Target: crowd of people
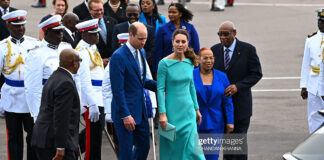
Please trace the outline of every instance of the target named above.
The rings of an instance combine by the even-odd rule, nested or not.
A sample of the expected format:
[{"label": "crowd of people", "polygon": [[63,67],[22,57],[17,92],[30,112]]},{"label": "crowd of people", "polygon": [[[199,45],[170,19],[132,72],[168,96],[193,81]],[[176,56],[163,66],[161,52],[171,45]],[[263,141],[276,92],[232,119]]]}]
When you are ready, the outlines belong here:
[{"label": "crowd of people", "polygon": [[[54,12],[42,18],[39,25],[39,39],[25,36],[27,12],[9,7],[8,0],[0,0],[1,18],[0,68],[5,81],[1,89],[1,101],[0,114],[5,116],[8,135],[8,158],[18,160],[23,160],[23,129],[27,133],[27,160],[62,160],[76,160],[84,152],[84,160],[95,160],[106,159],[101,156],[102,134],[106,125],[113,138],[114,148],[120,160],[136,159],[141,160],[147,159],[150,148],[150,130],[149,119],[155,117],[159,131],[159,156],[161,160],[168,159],[196,160],[201,159],[218,160],[219,149],[207,154],[204,149],[206,144],[200,142],[204,135],[213,134],[223,135],[227,133],[243,139],[242,150],[237,152],[224,152],[224,159],[228,160],[247,159],[247,134],[252,114],[252,96],[251,89],[262,77],[261,65],[254,45],[236,39],[237,31],[233,22],[225,21],[219,26],[218,35],[221,42],[209,48],[200,47],[199,35],[193,24],[189,23],[193,18],[193,13],[180,3],[171,3],[168,8],[169,23],[159,12],[155,0],[140,0],[138,5],[121,0],[110,0],[105,3],[101,0],[86,0],[73,8],[73,13],[67,13],[68,0],[53,0]],[[166,137],[161,134],[170,130],[170,125],[174,127],[175,138]],[[84,118],[86,128],[79,133],[80,116]],[[221,144],[225,147],[230,144]]]}]

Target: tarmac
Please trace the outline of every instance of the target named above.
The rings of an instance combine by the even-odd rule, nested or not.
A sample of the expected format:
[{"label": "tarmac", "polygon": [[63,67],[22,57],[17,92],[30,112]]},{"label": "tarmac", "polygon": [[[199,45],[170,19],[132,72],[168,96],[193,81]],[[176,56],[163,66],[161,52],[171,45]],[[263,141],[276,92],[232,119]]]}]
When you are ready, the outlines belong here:
[{"label": "tarmac", "polygon": [[[261,81],[253,88],[253,114],[248,134],[249,154],[249,160],[279,160],[283,154],[291,151],[308,136],[307,109],[306,101],[301,99],[299,85],[301,65],[305,41],[307,35],[317,31],[317,22],[315,9],[324,7],[324,2],[321,0],[241,0],[235,1],[234,7],[225,8],[224,12],[213,12],[209,11],[211,2],[207,0],[192,0],[187,5],[188,9],[192,11],[194,15],[192,23],[195,25],[199,35],[201,47],[210,47],[220,41],[217,35],[218,28],[221,23],[228,20],[234,22],[237,30],[237,39],[248,42],[255,46],[262,65],[263,77]],[[17,1],[11,0],[11,6],[20,9],[28,10],[26,29],[26,35],[38,38],[39,29],[37,26],[41,18],[49,13],[53,12],[51,1],[47,0],[47,8],[36,9],[29,6],[36,1],[28,0],[23,0]],[[7,160],[7,144],[5,123],[4,119],[0,119],[0,160]],[[102,155],[102,160],[115,160],[116,158],[110,145],[104,134],[103,136]],[[165,6],[159,6],[159,12],[167,17],[167,8],[171,1],[166,1]],[[69,12],[75,6],[84,1],[78,0],[69,0]],[[148,160],[153,160],[152,144]],[[156,151],[158,156],[158,142],[157,140]],[[138,1],[130,0],[131,3],[138,3]]]}]

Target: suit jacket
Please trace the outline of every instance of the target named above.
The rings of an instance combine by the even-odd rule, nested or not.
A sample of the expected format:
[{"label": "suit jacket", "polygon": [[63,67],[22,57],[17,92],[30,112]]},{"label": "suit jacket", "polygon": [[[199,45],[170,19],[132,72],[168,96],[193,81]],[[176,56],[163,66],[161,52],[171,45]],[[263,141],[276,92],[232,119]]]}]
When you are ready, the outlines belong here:
[{"label": "suit jacket", "polygon": [[[96,45],[100,54],[102,58],[109,58],[113,54],[112,43],[112,38],[113,30],[114,26],[118,23],[117,22],[114,18],[103,16],[106,28],[107,36],[107,43],[105,43],[102,37],[99,32],[99,43]],[[84,20],[89,20],[93,18],[90,16],[91,17],[88,17]]]},{"label": "suit jacket", "polygon": [[236,45],[231,59],[229,65],[229,69],[225,72],[224,62],[224,46],[219,43],[210,48],[213,52],[215,58],[215,62],[214,67],[217,69],[226,73],[231,85],[232,84],[235,84],[238,90],[238,92],[232,96],[234,107],[234,119],[235,121],[244,119],[252,116],[252,96],[251,87],[255,85],[262,77],[261,65],[254,46],[248,43],[237,40]]},{"label": "suit jacket", "polygon": [[103,5],[104,9],[104,13],[107,17],[111,17],[115,19],[116,20],[118,24],[123,22],[127,21],[126,12],[126,10],[127,4],[121,1],[121,3],[118,9],[117,10],[116,14],[109,5],[107,0],[107,2]]},{"label": "suit jacket", "polygon": [[44,86],[42,93],[40,111],[38,116],[33,130],[32,141],[32,145],[41,148],[63,148],[75,151],[79,150],[78,149],[78,134],[79,130],[80,108],[80,102],[78,93],[74,82],[72,77],[70,73],[63,69],[59,67],[51,76],[47,81]]},{"label": "suit jacket", "polygon": [[[150,26],[146,25],[148,33],[148,35],[146,43],[144,47],[146,54],[146,59],[147,61],[151,60],[155,52],[155,34],[154,29]],[[128,21],[115,25],[114,27],[112,39],[112,45],[113,51],[117,50],[120,46],[119,42],[118,41],[117,35],[121,33],[128,33],[129,23]]]},{"label": "suit jacket", "polygon": [[230,84],[226,74],[213,68],[214,77],[209,92],[203,84],[200,74],[200,67],[197,68],[193,70],[193,74],[194,82],[196,90],[199,109],[202,115],[202,123],[198,126],[198,130],[218,130],[220,134],[224,132],[224,120],[229,124],[234,124],[234,114],[233,107],[232,98],[226,97],[224,95],[224,91]]},{"label": "suit jacket", "polygon": [[[6,38],[10,35],[9,31],[8,31],[6,22],[1,18],[2,16],[2,12],[0,11],[0,41],[1,41]],[[9,7],[9,12],[11,12],[17,10],[16,8]]]},{"label": "suit jacket", "polygon": [[[173,52],[172,37],[173,32],[177,29],[171,21],[167,23],[158,28],[158,30],[155,36],[155,49],[156,51],[153,59],[153,63],[152,72],[153,74],[157,72],[158,65],[160,60],[169,55]],[[198,54],[200,47],[199,39],[198,34],[195,28],[192,24],[182,21],[181,20],[180,28],[183,29],[187,30],[187,31],[189,35],[189,42],[188,46],[193,48],[196,54]]]},{"label": "suit jacket", "polygon": [[67,43],[71,44],[72,47],[75,48],[80,40],[77,35],[78,34],[74,34],[76,35],[73,41],[73,39],[72,39],[68,32],[64,29],[63,32],[63,37],[62,41],[64,42],[68,42]]},{"label": "suit jacket", "polygon": [[[148,117],[144,98],[143,88],[145,88],[156,92],[156,81],[146,79],[146,76],[143,76],[143,82],[141,79],[140,71],[136,61],[133,55],[127,46],[128,45],[123,45],[122,47],[115,51],[111,58],[110,63],[110,72],[111,82],[111,88],[113,96],[111,107],[112,111],[112,120],[116,123],[123,123],[122,119],[130,115],[134,118],[136,124],[140,124],[142,120],[147,120]],[[147,75],[146,74],[145,59],[145,53],[144,48],[140,50],[143,63],[143,75]]]},{"label": "suit jacket", "polygon": [[91,15],[88,8],[87,7],[83,1],[82,3],[73,8],[73,13],[77,14],[79,18],[80,21],[82,21],[86,19],[87,17],[91,17]]}]

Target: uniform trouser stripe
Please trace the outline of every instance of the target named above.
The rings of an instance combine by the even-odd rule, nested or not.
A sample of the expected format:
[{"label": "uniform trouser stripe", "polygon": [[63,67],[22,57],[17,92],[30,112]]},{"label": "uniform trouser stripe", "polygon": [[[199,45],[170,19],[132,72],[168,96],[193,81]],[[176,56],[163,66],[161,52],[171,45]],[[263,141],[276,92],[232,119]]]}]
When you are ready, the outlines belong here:
[{"label": "uniform trouser stripe", "polygon": [[8,131],[7,124],[6,122],[6,127],[7,141],[7,150],[8,160],[10,160],[9,147],[9,138]]},{"label": "uniform trouser stripe", "polygon": [[89,160],[90,158],[90,130],[91,132],[90,127],[89,113],[89,109],[87,107],[87,111],[83,114],[86,116],[84,116],[86,124],[86,139],[85,154],[85,159],[83,160]]}]

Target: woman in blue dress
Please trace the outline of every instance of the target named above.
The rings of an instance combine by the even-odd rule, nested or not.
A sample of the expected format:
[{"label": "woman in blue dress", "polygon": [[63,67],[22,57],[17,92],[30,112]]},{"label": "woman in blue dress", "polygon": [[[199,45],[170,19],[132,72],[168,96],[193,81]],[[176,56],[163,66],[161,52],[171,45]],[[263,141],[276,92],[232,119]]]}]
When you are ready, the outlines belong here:
[{"label": "woman in blue dress", "polygon": [[141,11],[141,12],[140,16],[139,21],[145,24],[149,25],[153,27],[155,32],[157,32],[157,29],[162,25],[166,23],[166,19],[164,15],[159,14],[157,6],[155,0],[140,0],[139,3]]},{"label": "woman in blue dress", "polygon": [[[230,84],[226,74],[213,68],[214,64],[214,58],[213,53],[210,49],[206,48],[202,48],[199,52],[199,56],[200,66],[194,70],[193,74],[194,82],[196,89],[198,103],[202,117],[202,123],[198,127],[198,132],[201,138],[205,137],[201,134],[213,134],[213,138],[218,139],[222,139],[223,132],[229,133],[233,131],[234,127],[233,109],[232,98],[224,96],[224,91]],[[222,143],[218,143],[213,151],[209,151],[205,150],[205,156],[207,160],[218,160],[219,154],[219,148]],[[205,146],[203,143],[203,148]]]},{"label": "woman in blue dress", "polygon": [[183,7],[183,5],[179,3],[171,3],[169,6],[168,10],[168,14],[170,21],[167,23],[161,26],[158,30],[155,37],[156,46],[155,50],[156,50],[153,60],[152,73],[156,73],[158,64],[161,59],[167,56],[173,52],[172,47],[172,36],[173,32],[177,29],[183,29],[187,31],[189,35],[189,41],[188,46],[194,49],[194,52],[197,54],[200,48],[199,39],[198,34],[194,26],[188,22],[191,21],[193,17],[193,15],[190,11]]}]

